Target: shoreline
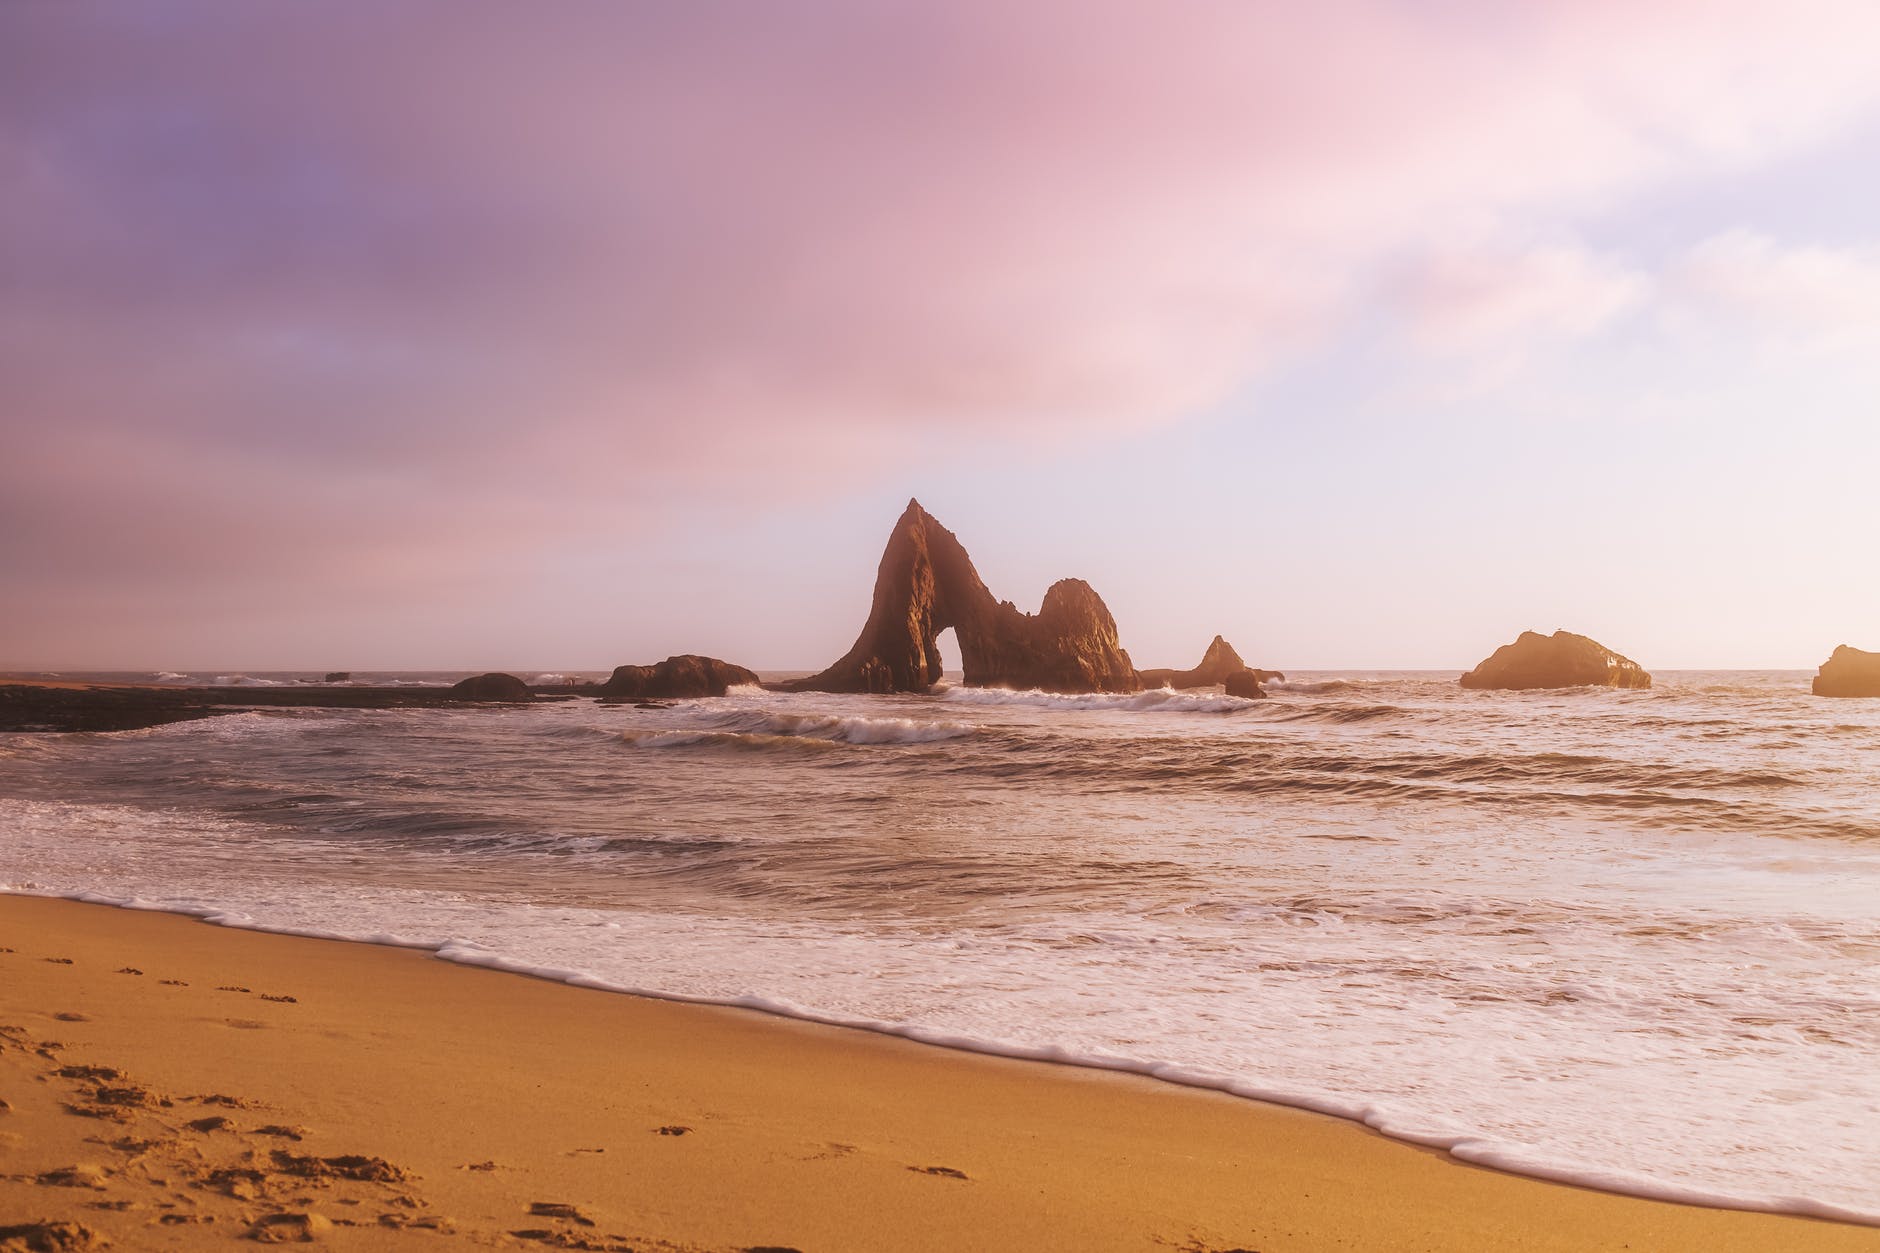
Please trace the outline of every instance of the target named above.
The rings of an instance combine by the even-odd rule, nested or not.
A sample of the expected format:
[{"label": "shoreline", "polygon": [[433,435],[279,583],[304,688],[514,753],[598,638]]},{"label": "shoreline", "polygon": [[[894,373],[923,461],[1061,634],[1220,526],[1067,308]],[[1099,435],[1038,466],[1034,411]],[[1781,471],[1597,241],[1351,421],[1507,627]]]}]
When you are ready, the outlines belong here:
[{"label": "shoreline", "polygon": [[[191,916],[10,893],[0,899],[5,1025],[68,1041],[65,1057],[116,1067],[160,1087],[213,1087],[358,1139],[377,1132],[384,1144],[357,1150],[408,1162],[454,1226],[496,1231],[540,1201],[516,1190],[546,1177],[633,1240],[679,1247],[914,1248],[945,1247],[1265,1249],[1350,1247],[1523,1248],[1651,1247],[1880,1249],[1880,1229],[1795,1216],[1709,1208],[1597,1191],[1479,1167],[1335,1117],[1131,1074],[1001,1057],[745,1009],[596,991],[543,977],[516,979],[416,949],[193,924]],[[0,1182],[7,1215],[58,1201],[64,1217],[104,1232],[152,1235],[157,1192],[120,1211],[86,1210],[83,1191]],[[576,1124],[596,1143],[619,1130],[599,1114],[630,1090],[642,1110],[636,1134],[589,1156],[542,1143],[543,1127]],[[653,1176],[711,1212],[620,1204],[600,1162]],[[255,1210],[259,1202],[175,1186],[169,1204]],[[361,1105],[408,1102],[416,1086],[433,1099],[400,1116],[360,1121]],[[714,1120],[756,1136],[770,1150],[753,1157],[747,1139],[715,1135]],[[188,989],[161,983],[161,967],[194,966]],[[86,1121],[53,1111],[34,1151],[61,1125]],[[268,1004],[209,985],[296,997]],[[76,1025],[54,1017],[81,987]],[[101,1182],[110,1197],[127,1184],[122,1170]],[[20,1131],[17,1096],[0,1133]],[[75,1164],[30,1162],[38,1176]],[[320,1212],[346,1219],[348,1197]],[[384,1064],[361,1069],[361,1045]],[[247,1019],[222,1019],[236,999]],[[675,1157],[695,1168],[672,1175]]]}]

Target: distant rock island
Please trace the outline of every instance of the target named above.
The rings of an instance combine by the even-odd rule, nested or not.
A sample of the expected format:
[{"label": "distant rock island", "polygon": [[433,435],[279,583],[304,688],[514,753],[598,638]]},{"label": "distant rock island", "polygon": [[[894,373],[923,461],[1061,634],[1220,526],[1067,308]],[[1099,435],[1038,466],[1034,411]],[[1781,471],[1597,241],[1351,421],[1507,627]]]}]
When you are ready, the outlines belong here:
[{"label": "distant rock island", "polygon": [[633,700],[724,696],[731,686],[758,684],[758,676],[751,670],[716,658],[688,654],[670,657],[652,666],[636,665],[618,666],[597,693],[604,700]]},{"label": "distant rock island", "polygon": [[1651,688],[1652,678],[1640,665],[1587,637],[1558,629],[1551,637],[1525,630],[1515,642],[1502,647],[1459,680],[1463,688],[1521,690],[1591,686],[1639,689]]},{"label": "distant rock island", "polygon": [[448,690],[455,699],[482,702],[528,702],[534,700],[534,693],[526,682],[516,676],[499,672],[491,672],[461,680]]},{"label": "distant rock island", "polygon": [[852,650],[822,672],[786,685],[790,690],[869,693],[924,692],[943,677],[936,640],[949,627],[956,632],[966,684],[1072,693],[1139,691],[1143,683],[1119,643],[1114,619],[1096,592],[1080,579],[1063,579],[1048,588],[1038,615],[1024,614],[1011,601],[998,602],[983,583],[963,545],[912,499],[889,536],[879,567],[870,614]]},{"label": "distant rock island", "polygon": [[1261,670],[1248,666],[1233,647],[1221,635],[1216,635],[1206,650],[1200,663],[1190,670],[1148,669],[1137,672],[1144,688],[1185,688],[1223,685],[1229,695],[1260,697],[1265,695],[1263,683],[1271,679],[1285,679],[1282,672]]},{"label": "distant rock island", "polygon": [[1829,659],[1820,667],[1812,685],[1812,692],[1818,696],[1841,697],[1880,697],[1880,652],[1870,652],[1843,645],[1835,649]]}]

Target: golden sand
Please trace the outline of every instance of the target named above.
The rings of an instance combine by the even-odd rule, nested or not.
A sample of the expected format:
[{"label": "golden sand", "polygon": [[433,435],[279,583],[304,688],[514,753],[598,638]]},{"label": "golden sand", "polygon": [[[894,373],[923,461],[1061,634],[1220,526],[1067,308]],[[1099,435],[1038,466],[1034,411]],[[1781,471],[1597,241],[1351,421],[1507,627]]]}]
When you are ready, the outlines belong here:
[{"label": "golden sand", "polygon": [[1880,1250],[1880,1229],[1674,1205],[1544,1183],[1468,1166],[1338,1120],[1127,1076],[973,1055],[729,1009],[658,1002],[448,964],[420,952],[227,930],[177,917],[24,897],[0,897],[0,1213],[0,1248],[198,1248],[249,1237],[353,1248],[948,1250],[1261,1250]]}]

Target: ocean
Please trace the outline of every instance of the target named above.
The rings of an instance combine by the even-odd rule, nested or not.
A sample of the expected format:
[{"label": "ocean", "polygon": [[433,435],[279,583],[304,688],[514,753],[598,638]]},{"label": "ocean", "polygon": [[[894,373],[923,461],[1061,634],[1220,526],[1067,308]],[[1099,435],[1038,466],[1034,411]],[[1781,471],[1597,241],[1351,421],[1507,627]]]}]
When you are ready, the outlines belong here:
[{"label": "ocean", "polygon": [[[1880,701],[1812,698],[1806,672],[1661,672],[1652,691],[1463,692],[1453,672],[1296,674],[1258,703],[1197,691],[1073,697],[952,687],[907,698],[782,694],[752,688],[654,710],[571,701],[510,708],[387,710],[267,709],[129,733],[0,736],[0,888],[183,912],[231,925],[426,947],[444,958],[616,989],[748,1007],[962,1048],[1123,1070],[1332,1113],[1475,1163],[1641,1195],[1880,1222]],[[281,684],[320,675],[222,673],[170,679]],[[358,676],[359,681],[446,682],[460,675]]]}]

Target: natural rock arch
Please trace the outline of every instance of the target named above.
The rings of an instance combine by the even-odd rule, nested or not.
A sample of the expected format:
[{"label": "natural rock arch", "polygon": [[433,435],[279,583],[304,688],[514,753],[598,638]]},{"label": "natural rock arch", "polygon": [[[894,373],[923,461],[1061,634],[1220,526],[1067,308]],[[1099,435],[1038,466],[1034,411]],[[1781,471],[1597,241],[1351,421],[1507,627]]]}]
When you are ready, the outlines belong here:
[{"label": "natural rock arch", "polygon": [[1114,619],[1095,591],[1083,580],[1065,579],[1050,586],[1036,615],[1022,613],[1010,601],[997,601],[983,583],[963,545],[912,499],[892,532],[880,564],[869,617],[852,650],[823,672],[788,685],[798,690],[881,693],[923,691],[941,679],[941,659],[935,642],[941,630],[955,630],[966,685],[1035,688],[1059,692],[1134,692],[1142,686],[1126,652],[1119,646]]}]

